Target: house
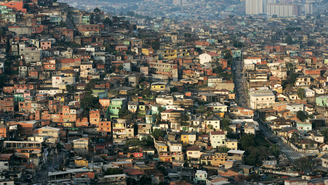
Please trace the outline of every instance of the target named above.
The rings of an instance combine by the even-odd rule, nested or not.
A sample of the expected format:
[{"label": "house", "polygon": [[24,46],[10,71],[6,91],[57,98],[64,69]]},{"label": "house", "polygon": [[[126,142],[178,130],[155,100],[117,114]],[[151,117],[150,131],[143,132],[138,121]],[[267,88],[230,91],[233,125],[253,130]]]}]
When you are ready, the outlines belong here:
[{"label": "house", "polygon": [[326,107],[328,104],[327,105],[328,101],[328,96],[320,96],[316,97],[316,104],[317,106],[321,106]]},{"label": "house", "polygon": [[203,65],[210,62],[213,62],[220,59],[220,55],[216,53],[212,52],[207,52],[209,53],[204,53],[200,55],[199,56],[199,60],[201,65]]},{"label": "house", "polygon": [[203,124],[204,122],[204,125],[205,123],[204,128],[206,127],[210,129],[213,129],[220,130],[221,126],[220,127],[221,118],[219,116],[215,115],[212,115],[208,117],[204,120]]},{"label": "house", "polygon": [[230,150],[226,153],[228,153],[228,160],[234,160],[242,162],[243,160],[244,155],[245,151],[241,150]]},{"label": "house", "polygon": [[166,82],[155,82],[151,84],[151,91],[154,91],[159,92],[168,90],[168,86]]},{"label": "house", "polygon": [[128,104],[128,110],[132,113],[136,113],[138,108],[138,102],[134,101],[129,101]]},{"label": "house", "polygon": [[220,103],[218,102],[215,102],[207,104],[204,106],[208,108],[208,109],[212,109],[213,111],[214,112],[218,111],[223,112],[227,112],[228,106]]},{"label": "house", "polygon": [[299,131],[308,132],[306,131],[311,131],[312,129],[312,124],[309,122],[296,122],[296,127]]},{"label": "house", "polygon": [[161,112],[161,117],[162,121],[178,122],[182,114],[182,111],[171,109]]},{"label": "house", "polygon": [[184,146],[185,145],[190,145],[188,144],[192,145],[194,144],[197,138],[196,139],[196,134],[194,133],[182,133],[181,136],[181,140]]},{"label": "house", "polygon": [[187,160],[195,160],[199,161],[198,160],[202,154],[201,150],[200,152],[200,147],[198,146],[189,146],[188,148],[187,146],[186,152],[187,156]]},{"label": "house", "polygon": [[194,181],[194,183],[199,184],[205,184],[206,182],[207,176],[207,172],[202,170],[197,170],[195,174]]},{"label": "house", "polygon": [[305,97],[314,97],[315,95],[315,91],[311,89],[307,88],[305,90]]},{"label": "house", "polygon": [[214,131],[210,132],[210,139],[212,148],[219,148],[217,147],[225,146],[226,144],[226,133],[223,131]]},{"label": "house", "polygon": [[124,109],[126,104],[125,101],[126,103],[126,98],[113,98],[115,99],[111,99],[111,105],[109,107],[109,111],[111,115],[110,117],[112,118],[114,117],[118,118],[119,116],[119,111],[120,109]]},{"label": "house", "polygon": [[238,140],[236,139],[227,139],[226,142],[226,147],[232,150],[238,150]]},{"label": "house", "polygon": [[299,87],[300,86],[310,86],[311,84],[311,80],[312,80],[311,76],[307,75],[299,75],[296,79],[295,86]]},{"label": "house", "polygon": [[144,175],[145,175],[145,173],[137,169],[133,168],[130,168],[123,171],[123,173],[125,173],[128,177],[133,179],[138,180]]},{"label": "house", "polygon": [[268,156],[268,158],[262,161],[262,167],[266,168],[275,169],[277,165],[277,160],[275,156]]},{"label": "house", "polygon": [[267,89],[268,90],[255,90],[250,92],[250,105],[252,109],[261,109],[268,108],[272,107],[275,103],[275,96],[271,90]]}]

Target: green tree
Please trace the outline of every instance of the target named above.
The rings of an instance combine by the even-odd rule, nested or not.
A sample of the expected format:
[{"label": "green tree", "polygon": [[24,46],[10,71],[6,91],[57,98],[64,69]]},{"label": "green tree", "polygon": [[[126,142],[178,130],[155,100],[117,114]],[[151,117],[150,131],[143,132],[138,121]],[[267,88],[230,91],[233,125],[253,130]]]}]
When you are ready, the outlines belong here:
[{"label": "green tree", "polygon": [[119,111],[119,117],[121,118],[128,115],[129,113],[127,109],[122,109],[122,107]]},{"label": "green tree", "polygon": [[225,146],[222,146],[218,148],[218,151],[226,153],[227,152],[230,150],[229,148]]},{"label": "green tree", "polygon": [[229,128],[230,120],[228,119],[223,118],[221,121],[221,125],[223,130],[226,131],[231,132],[231,129]]},{"label": "green tree", "polygon": [[151,185],[151,178],[144,175],[137,181],[138,184],[143,185]]},{"label": "green tree", "polygon": [[231,50],[227,50],[223,51],[224,55],[224,59],[232,59]]},{"label": "green tree", "polygon": [[301,120],[302,122],[306,120],[308,117],[303,111],[298,111],[297,114],[297,118]]},{"label": "green tree", "polygon": [[132,17],[136,14],[132,11],[128,11],[130,12],[127,12],[127,16],[128,15]]},{"label": "green tree", "polygon": [[288,35],[286,38],[285,42],[289,45],[292,45],[293,43],[293,41],[291,35]]},{"label": "green tree", "polygon": [[313,167],[313,163],[312,163],[311,159],[310,159],[306,157],[301,157],[303,158],[296,159],[293,164],[302,172],[303,172],[307,171],[305,170],[312,171]]},{"label": "green tree", "polygon": [[300,137],[298,133],[297,132],[293,132],[291,137],[290,140],[292,143],[297,143],[299,141],[299,137]]},{"label": "green tree", "polygon": [[65,24],[62,20],[60,23],[60,27],[66,27],[66,22]]},{"label": "green tree", "polygon": [[122,16],[125,14],[122,12],[120,12],[119,15]]},{"label": "green tree", "polygon": [[151,43],[151,45],[154,50],[158,50],[160,47],[160,43],[156,41],[155,41]]},{"label": "green tree", "polygon": [[171,88],[170,89],[170,93],[174,92],[178,92],[178,90],[175,86]]},{"label": "green tree", "polygon": [[93,11],[93,12],[97,13],[101,11],[97,6]]},{"label": "green tree", "polygon": [[243,134],[243,136],[241,138],[241,146],[244,150],[248,150],[250,147],[254,147],[255,145],[255,138],[254,134],[246,133],[248,134]]},{"label": "green tree", "polygon": [[196,111],[199,113],[205,113],[206,111],[204,106],[202,105],[200,105],[197,109]]},{"label": "green tree", "polygon": [[5,33],[5,32],[1,27],[0,29],[0,34],[2,37]]},{"label": "green tree", "polygon": [[30,7],[28,3],[25,3],[23,6],[24,9],[26,9],[26,12],[29,13],[30,11]]},{"label": "green tree", "polygon": [[276,157],[278,158],[280,154],[280,150],[278,146],[276,144],[272,145],[273,146],[269,149],[271,149],[271,153]]},{"label": "green tree", "polygon": [[208,124],[207,127],[209,129],[213,129],[213,126],[210,124]]},{"label": "green tree", "polygon": [[321,134],[326,137],[325,138],[326,142],[328,139],[328,128],[325,128],[325,129],[321,131]]},{"label": "green tree", "polygon": [[180,118],[181,127],[182,126],[187,126],[190,124],[187,123],[189,120],[190,119],[188,114],[186,113],[184,114],[182,114]]},{"label": "green tree", "polygon": [[297,94],[300,99],[303,100],[305,97],[305,89],[301,88],[298,88],[297,90]]},{"label": "green tree", "polygon": [[119,65],[118,68],[120,71],[123,70],[123,65]]},{"label": "green tree", "polygon": [[163,136],[162,131],[159,129],[154,129],[152,133],[152,135],[155,139],[159,139],[158,138]]},{"label": "green tree", "polygon": [[112,26],[112,22],[110,18],[109,20],[108,16],[103,22],[104,25]]},{"label": "green tree", "polygon": [[109,175],[122,174],[123,172],[123,170],[118,168],[108,168],[104,173],[104,175]]}]

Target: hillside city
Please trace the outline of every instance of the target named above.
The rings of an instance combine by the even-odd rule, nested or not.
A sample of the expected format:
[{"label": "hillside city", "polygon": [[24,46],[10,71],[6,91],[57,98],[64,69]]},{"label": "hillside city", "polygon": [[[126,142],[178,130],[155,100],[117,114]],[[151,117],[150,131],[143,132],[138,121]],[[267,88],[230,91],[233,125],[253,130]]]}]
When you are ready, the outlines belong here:
[{"label": "hillside city", "polygon": [[[277,5],[273,2],[252,8],[259,0],[248,0],[240,2],[206,1],[208,9],[219,9],[215,12],[201,11],[204,2],[180,0],[166,1],[123,1],[116,6],[127,3],[130,9],[109,14],[101,5],[85,7],[79,2],[58,2],[54,0],[0,1],[0,185],[82,184],[107,185],[213,185],[236,184],[248,185],[263,184],[306,185],[328,185],[328,27],[327,12],[321,11],[326,5],[321,2],[279,5],[286,12],[270,13],[269,7]],[[174,3],[176,11],[195,12],[192,16],[181,15],[172,16],[165,13],[164,4]],[[158,3],[158,7],[152,10],[163,11],[157,15],[145,6],[134,7],[135,3],[140,4]],[[241,9],[244,13],[224,13],[230,6],[236,12]]]}]

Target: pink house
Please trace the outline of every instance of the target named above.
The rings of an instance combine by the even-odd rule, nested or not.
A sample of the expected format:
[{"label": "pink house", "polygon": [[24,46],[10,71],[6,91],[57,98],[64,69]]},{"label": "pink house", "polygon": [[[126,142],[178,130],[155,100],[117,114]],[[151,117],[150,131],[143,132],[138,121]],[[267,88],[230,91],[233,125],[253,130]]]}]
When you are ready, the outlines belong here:
[{"label": "pink house", "polygon": [[40,47],[44,50],[52,48],[51,47],[51,41],[47,40],[44,40],[40,42]]}]

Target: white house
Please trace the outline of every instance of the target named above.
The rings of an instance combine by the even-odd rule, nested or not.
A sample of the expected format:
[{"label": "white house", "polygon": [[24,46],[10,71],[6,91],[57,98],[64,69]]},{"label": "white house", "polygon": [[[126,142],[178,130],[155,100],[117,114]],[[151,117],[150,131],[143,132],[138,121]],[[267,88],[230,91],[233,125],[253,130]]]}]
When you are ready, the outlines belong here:
[{"label": "white house", "polygon": [[216,53],[212,52],[207,52],[209,53],[204,53],[200,55],[199,54],[200,64],[203,65],[210,62],[214,59],[219,59],[220,57],[220,55]]},{"label": "white house", "polygon": [[256,90],[250,89],[250,105],[252,109],[256,109],[269,108],[275,104],[275,95],[273,94],[272,90],[266,89],[260,89]]},{"label": "white house", "polygon": [[291,104],[287,104],[286,107],[287,110],[291,110],[289,111],[292,112],[304,111],[304,104],[298,104],[295,103]]},{"label": "white house", "polygon": [[307,88],[305,90],[305,97],[314,97],[315,95],[315,91],[311,89]]},{"label": "white house", "polygon": [[320,94],[321,95],[325,93],[325,90],[322,88],[313,88],[313,90],[314,90],[316,94]]}]

